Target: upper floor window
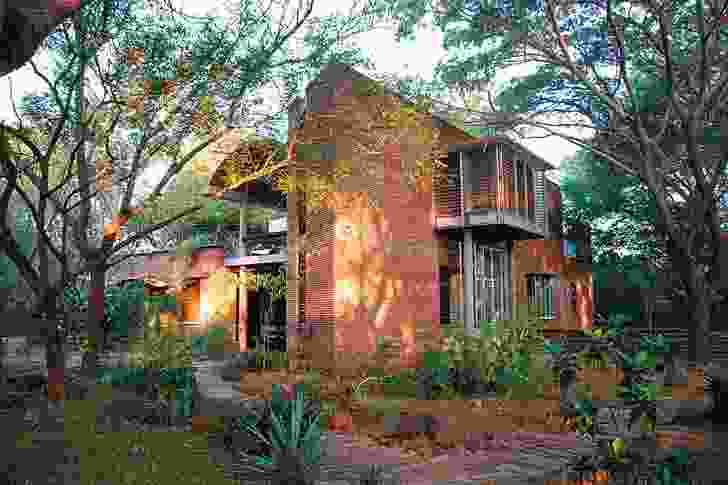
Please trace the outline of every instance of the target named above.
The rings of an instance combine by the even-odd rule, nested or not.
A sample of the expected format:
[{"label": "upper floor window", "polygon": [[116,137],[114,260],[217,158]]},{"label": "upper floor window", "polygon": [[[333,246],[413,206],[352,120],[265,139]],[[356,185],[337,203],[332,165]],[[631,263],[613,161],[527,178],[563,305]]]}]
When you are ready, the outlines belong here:
[{"label": "upper floor window", "polygon": [[528,298],[529,308],[537,312],[538,317],[544,319],[555,319],[555,314],[556,303],[555,299],[557,279],[555,275],[545,274],[527,274]]},{"label": "upper floor window", "polygon": [[513,190],[515,195],[516,201],[515,205],[521,217],[528,218],[535,221],[535,202],[534,198],[535,190],[533,172],[532,168],[528,166],[526,162],[521,159],[515,158],[513,165]]}]

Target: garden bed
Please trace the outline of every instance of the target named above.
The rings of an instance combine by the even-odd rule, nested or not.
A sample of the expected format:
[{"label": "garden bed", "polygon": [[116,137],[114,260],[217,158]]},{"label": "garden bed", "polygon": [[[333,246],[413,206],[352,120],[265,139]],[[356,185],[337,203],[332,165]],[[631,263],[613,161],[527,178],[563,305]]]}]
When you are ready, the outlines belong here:
[{"label": "garden bed", "polygon": [[[380,385],[368,386],[366,398],[354,399],[351,395],[351,386],[360,383],[362,379],[318,376],[318,394],[322,403],[321,423],[324,429],[349,432],[352,446],[363,449],[380,447],[398,451],[402,464],[426,463],[439,454],[450,452],[466,456],[480,449],[489,449],[516,432],[523,431],[548,435],[570,435],[568,427],[560,417],[558,387],[548,390],[549,399],[509,400],[492,398],[419,400],[408,396],[392,396]],[[240,392],[241,399],[255,401],[271,399],[273,384],[290,385],[309,382],[310,374],[280,370],[249,371],[242,369],[240,381],[234,385]],[[339,427],[336,421],[346,422],[350,417],[350,422]]]}]

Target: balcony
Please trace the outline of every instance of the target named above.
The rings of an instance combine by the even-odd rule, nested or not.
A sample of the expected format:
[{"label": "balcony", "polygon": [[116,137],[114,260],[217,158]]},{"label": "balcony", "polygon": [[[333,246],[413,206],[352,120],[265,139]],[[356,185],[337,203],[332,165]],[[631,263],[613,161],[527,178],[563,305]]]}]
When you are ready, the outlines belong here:
[{"label": "balcony", "polygon": [[[246,224],[246,231],[241,241],[240,232],[240,225],[234,224],[219,225],[215,224],[205,225],[171,225],[155,233],[155,244],[146,246],[141,252],[147,252],[165,250],[173,250],[178,242],[190,239],[194,248],[201,248],[215,246],[224,248],[226,258],[237,258],[245,256],[258,256],[265,260],[265,256],[282,255],[287,254],[287,228],[285,218],[266,224]],[[129,225],[125,232],[134,233],[143,229],[142,227]]]},{"label": "balcony", "polygon": [[452,147],[448,156],[447,182],[439,184],[435,190],[436,228],[441,229],[481,226],[500,226],[521,233],[523,238],[538,237],[556,237],[560,232],[558,227],[559,188],[545,178],[545,171],[554,167],[511,142],[499,140],[495,142]]}]

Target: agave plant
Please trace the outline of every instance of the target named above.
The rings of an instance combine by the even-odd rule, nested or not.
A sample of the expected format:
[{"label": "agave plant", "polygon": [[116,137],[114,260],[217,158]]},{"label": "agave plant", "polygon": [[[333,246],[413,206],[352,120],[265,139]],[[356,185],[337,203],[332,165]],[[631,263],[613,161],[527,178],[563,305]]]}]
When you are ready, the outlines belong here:
[{"label": "agave plant", "polygon": [[273,470],[271,483],[284,485],[314,485],[317,479],[318,463],[309,463],[306,458],[304,450],[297,448],[290,448],[284,447],[273,452],[272,459]]},{"label": "agave plant", "polygon": [[[303,387],[297,385],[295,389],[296,396],[294,400],[282,399],[280,386],[274,386],[272,397],[258,420],[242,418],[238,420],[239,426],[260,441],[263,446],[256,453],[260,464],[273,465],[276,474],[282,474],[281,479],[289,473],[305,471],[304,477],[312,476],[321,458],[321,431],[319,423],[320,413],[320,404],[305,401]],[[276,482],[274,483],[289,483],[288,481]],[[300,483],[296,481],[290,483]]]},{"label": "agave plant", "polygon": [[384,482],[384,469],[379,465],[373,465],[367,469],[359,479],[359,485],[382,485]]}]

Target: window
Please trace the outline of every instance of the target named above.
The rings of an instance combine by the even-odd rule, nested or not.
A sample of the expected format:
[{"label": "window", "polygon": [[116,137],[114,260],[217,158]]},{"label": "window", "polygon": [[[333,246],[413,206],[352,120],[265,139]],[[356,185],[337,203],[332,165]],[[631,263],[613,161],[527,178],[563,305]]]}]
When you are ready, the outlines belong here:
[{"label": "window", "polygon": [[529,307],[538,313],[539,318],[546,319],[555,319],[555,300],[554,296],[556,291],[556,276],[547,274],[527,274],[528,298]]},{"label": "window", "polygon": [[513,192],[515,193],[517,212],[521,217],[535,220],[535,211],[534,202],[532,198],[535,192],[533,170],[524,160],[516,159],[514,163]]},{"label": "window", "polygon": [[495,244],[475,243],[475,273],[474,277],[475,305],[475,325],[477,329],[481,321],[498,321],[510,318],[511,312],[511,303],[509,253],[506,243]]}]

